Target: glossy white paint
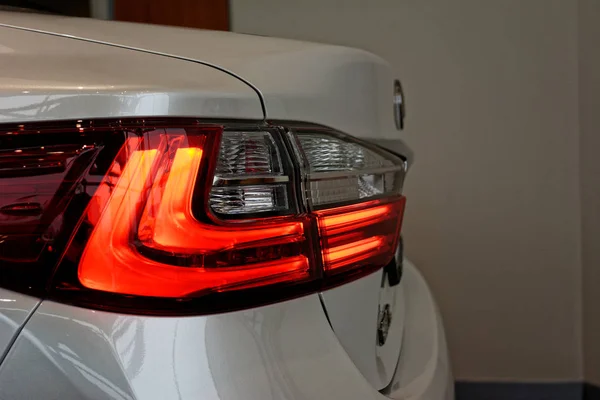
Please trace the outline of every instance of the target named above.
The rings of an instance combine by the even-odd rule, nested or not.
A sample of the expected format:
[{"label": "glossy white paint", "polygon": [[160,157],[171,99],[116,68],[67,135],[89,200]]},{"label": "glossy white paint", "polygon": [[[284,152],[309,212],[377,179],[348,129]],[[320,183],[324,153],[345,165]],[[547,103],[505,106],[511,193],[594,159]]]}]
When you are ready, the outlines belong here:
[{"label": "glossy white paint", "polygon": [[[33,315],[0,368],[0,398],[19,399],[57,398],[64,399],[201,399],[239,400],[300,399],[305,400],[342,399],[381,400],[387,398],[372,387],[351,361],[329,326],[317,294],[251,310],[202,317],[170,318],[121,315],[79,308],[45,301]],[[394,391],[387,396],[397,399],[451,399],[452,390],[448,383],[449,371],[445,351],[436,341],[443,340],[443,332],[432,300],[421,277],[411,264],[407,262],[403,284],[411,296],[411,305],[407,311],[409,325],[416,328],[406,332],[404,348],[411,349],[407,363],[401,362],[393,383]],[[24,374],[37,377],[24,383]]]},{"label": "glossy white paint", "polygon": [[360,50],[336,46],[221,32],[204,31],[148,25],[5,12],[0,14],[0,25],[10,26],[96,41],[194,60],[221,68],[234,74],[250,84],[261,94],[265,105],[267,118],[305,121],[330,126],[355,136],[369,138],[395,138],[399,134],[394,125],[393,108],[393,77],[387,62],[374,55]]},{"label": "glossy white paint", "polygon": [[239,80],[214,68],[195,63],[108,46],[7,28],[0,27],[0,123],[48,120],[121,117],[128,116],[183,116],[213,118],[264,119],[259,97],[250,87]]},{"label": "glossy white paint", "polygon": [[403,285],[405,293],[406,309],[404,332],[402,351],[393,380],[389,387],[390,398],[398,399],[453,399],[453,392],[454,380],[449,360],[446,339],[440,314],[430,290],[422,276],[411,262],[405,262]]},{"label": "glossy white paint", "polygon": [[0,288],[0,363],[1,363],[7,351],[13,342],[21,327],[41,300],[35,298],[11,291]]},{"label": "glossy white paint", "polygon": [[[329,317],[330,322],[341,343],[354,363],[372,385],[379,390],[389,385],[394,374],[400,355],[403,334],[404,314],[404,285],[399,285],[389,289],[392,293],[381,304],[383,271],[379,271],[361,279],[324,292],[321,296]],[[383,347],[377,346],[378,306],[389,302],[393,313],[388,337]]]}]

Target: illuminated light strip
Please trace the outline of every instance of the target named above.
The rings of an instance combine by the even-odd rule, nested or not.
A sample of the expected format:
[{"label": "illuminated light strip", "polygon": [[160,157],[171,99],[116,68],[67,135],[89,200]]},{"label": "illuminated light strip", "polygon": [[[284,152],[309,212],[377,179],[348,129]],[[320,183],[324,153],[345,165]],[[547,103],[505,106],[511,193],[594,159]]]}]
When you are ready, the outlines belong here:
[{"label": "illuminated light strip", "polygon": [[386,239],[382,236],[374,236],[332,248],[328,250],[323,250],[324,259],[329,263],[329,268],[335,268],[334,263],[341,260],[352,258],[362,255],[366,255],[376,249],[380,248],[384,243]]},{"label": "illuminated light strip", "polygon": [[[157,150],[138,150],[132,152],[114,189],[90,237],[79,264],[78,277],[82,285],[91,289],[128,294],[162,297],[183,297],[190,294],[205,291],[221,291],[231,288],[240,289],[261,281],[272,283],[300,279],[309,273],[308,259],[302,255],[294,256],[283,259],[249,266],[221,268],[187,268],[166,264],[146,258],[135,250],[130,243],[135,215],[158,154]],[[189,197],[192,192],[196,172],[189,171],[190,163],[199,163],[202,156],[202,148],[184,148],[177,151],[167,184],[169,188],[161,200],[161,207],[165,201],[174,202],[160,217],[175,216],[174,222],[190,221],[191,209]],[[204,243],[195,243],[196,249],[200,245],[213,243],[212,239],[227,235],[235,244],[237,232],[220,232],[217,236],[207,228]],[[281,227],[272,230],[276,232],[298,232],[297,228]],[[181,233],[199,239],[187,227]],[[260,238],[270,229],[258,229]],[[191,227],[197,229],[201,225],[196,221]],[[99,204],[105,199],[96,199]],[[99,196],[107,196],[106,191]],[[302,233],[302,224],[298,224]],[[185,203],[185,209],[180,208]]]},{"label": "illuminated light strip", "polygon": [[[90,237],[81,259],[78,274],[80,282],[87,287],[102,290],[114,290],[116,285],[115,272],[115,266],[120,264],[125,260],[131,260],[131,251],[129,243],[130,222],[134,216],[135,206],[140,199],[145,180],[149,173],[152,164],[157,154],[157,150],[147,150],[143,151],[134,151],[130,156],[101,216]],[[94,194],[94,197],[103,196]]]},{"label": "illuminated light strip", "polygon": [[[405,198],[400,196],[393,201],[382,204],[378,202],[372,202],[348,206],[344,206],[333,209],[317,211],[322,249],[323,263],[325,271],[339,271],[367,266],[383,266],[393,255],[399,234],[405,202]],[[367,208],[357,208],[362,206]]]},{"label": "illuminated light strip", "polygon": [[324,216],[321,221],[321,226],[326,229],[330,229],[347,224],[357,224],[361,222],[367,222],[371,220],[381,219],[380,217],[387,215],[391,212],[391,208],[389,204],[383,205],[356,211],[352,211],[337,215]]}]

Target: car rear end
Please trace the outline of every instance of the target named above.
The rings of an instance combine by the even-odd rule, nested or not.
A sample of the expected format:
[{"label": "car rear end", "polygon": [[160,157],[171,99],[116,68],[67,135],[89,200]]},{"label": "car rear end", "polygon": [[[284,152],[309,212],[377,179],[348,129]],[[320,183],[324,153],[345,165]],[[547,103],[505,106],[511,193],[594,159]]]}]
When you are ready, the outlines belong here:
[{"label": "car rear end", "polygon": [[394,83],[386,63],[367,53],[351,49],[271,39],[84,20],[5,13],[0,15],[0,298],[0,398],[194,399],[452,398],[452,383],[442,325],[430,292],[416,268],[403,258],[400,234],[406,200],[401,190],[411,159],[410,151],[397,139],[391,152],[374,143],[398,135],[394,120]]}]

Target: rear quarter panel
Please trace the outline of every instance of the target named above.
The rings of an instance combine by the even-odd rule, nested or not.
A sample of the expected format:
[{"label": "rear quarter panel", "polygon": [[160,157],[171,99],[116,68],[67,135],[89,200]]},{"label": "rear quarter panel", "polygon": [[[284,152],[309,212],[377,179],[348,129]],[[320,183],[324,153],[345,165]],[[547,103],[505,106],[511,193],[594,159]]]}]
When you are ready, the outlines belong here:
[{"label": "rear quarter panel", "polygon": [[4,289],[0,288],[0,364],[1,364],[11,346],[16,338],[22,327],[38,305],[40,301],[39,299]]}]

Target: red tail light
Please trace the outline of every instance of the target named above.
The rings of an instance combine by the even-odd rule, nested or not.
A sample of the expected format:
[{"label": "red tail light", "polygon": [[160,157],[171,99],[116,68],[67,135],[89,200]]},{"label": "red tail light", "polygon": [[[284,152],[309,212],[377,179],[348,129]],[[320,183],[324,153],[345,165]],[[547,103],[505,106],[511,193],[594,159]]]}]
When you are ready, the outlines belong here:
[{"label": "red tail light", "polygon": [[322,246],[323,264],[326,274],[335,274],[346,269],[357,268],[367,265],[385,265],[390,259],[390,255],[395,251],[405,203],[405,198],[401,197],[388,202],[375,201],[363,203],[316,212],[318,219]]},{"label": "red tail light", "polygon": [[[19,290],[43,292],[56,299],[95,307],[152,312],[172,311],[201,312],[242,307],[319,290],[335,275],[335,284],[382,267],[390,261],[396,249],[405,201],[399,193],[405,171],[404,163],[399,157],[329,130],[302,127],[290,130],[282,127],[233,124],[205,124],[192,120],[142,121],[83,121],[57,128],[53,126],[15,127],[0,132],[0,182],[4,190],[0,198],[0,260],[11,263],[0,267],[13,275],[0,280],[1,285]],[[39,280],[30,280],[22,271],[36,271]]]},{"label": "red tail light", "polygon": [[[112,292],[147,296],[182,297],[204,291],[221,291],[234,288],[265,285],[274,282],[302,280],[309,277],[308,260],[297,244],[304,242],[303,221],[300,217],[270,224],[248,224],[244,226],[221,226],[197,219],[191,209],[198,175],[203,163],[209,162],[203,155],[206,147],[209,154],[214,153],[214,144],[221,134],[219,129],[200,129],[195,132],[146,132],[143,138],[129,138],[123,149],[128,155],[120,177],[108,198],[104,192],[95,195],[96,203],[105,209],[93,230],[79,265],[78,275],[81,283],[88,288]],[[288,253],[274,261],[271,253],[282,246],[288,246]],[[236,256],[236,252],[250,247],[254,252],[254,258]],[[149,143],[155,143],[156,148],[148,148]],[[214,136],[213,140],[206,140],[208,136]]]}]

